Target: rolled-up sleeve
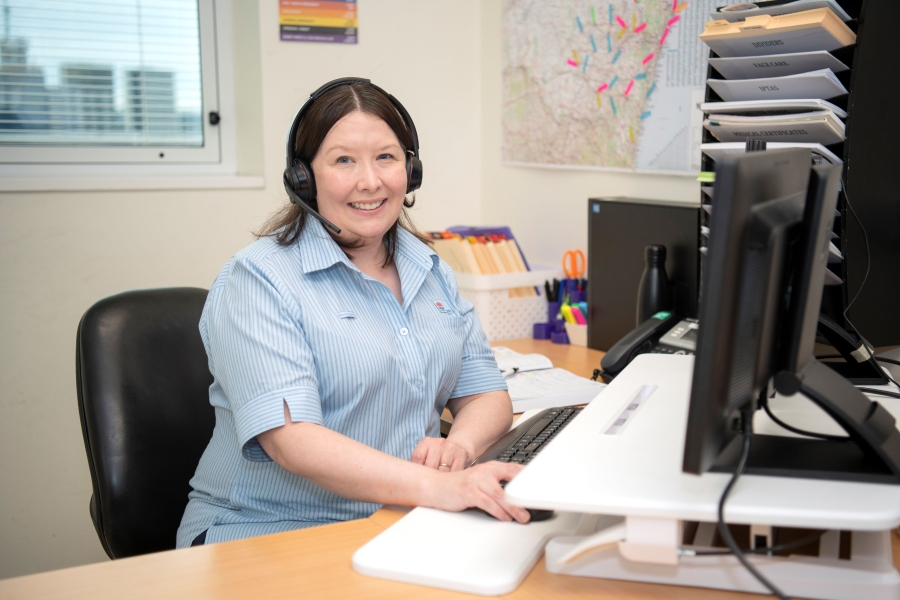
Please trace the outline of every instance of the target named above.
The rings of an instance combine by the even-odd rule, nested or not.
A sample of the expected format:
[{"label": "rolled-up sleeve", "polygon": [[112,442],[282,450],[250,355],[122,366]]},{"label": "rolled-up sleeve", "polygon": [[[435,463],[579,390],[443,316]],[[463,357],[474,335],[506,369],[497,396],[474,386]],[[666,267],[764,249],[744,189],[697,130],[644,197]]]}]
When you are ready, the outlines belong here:
[{"label": "rolled-up sleeve", "polygon": [[211,369],[224,392],[233,415],[243,457],[252,461],[271,461],[258,442],[255,436],[284,424],[284,404],[288,406],[291,420],[323,424],[321,401],[313,356],[304,334],[300,308],[282,289],[279,281],[263,266],[246,259],[236,259],[221,285],[219,300],[206,317],[206,335]]},{"label": "rolled-up sleeve", "polygon": [[464,337],[462,363],[459,377],[450,398],[457,398],[485,392],[509,389],[499,370],[480,321],[472,303],[460,296],[455,278],[449,268],[444,275],[452,288],[456,305],[463,320]]}]

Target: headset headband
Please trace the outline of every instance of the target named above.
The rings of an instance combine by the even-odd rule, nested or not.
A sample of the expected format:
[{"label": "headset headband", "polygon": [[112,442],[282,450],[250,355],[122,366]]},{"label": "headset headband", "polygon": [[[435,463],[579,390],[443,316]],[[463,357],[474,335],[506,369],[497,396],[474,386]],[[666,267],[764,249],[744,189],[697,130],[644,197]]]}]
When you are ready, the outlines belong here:
[{"label": "headset headband", "polygon": [[296,136],[301,122],[311,106],[318,98],[331,89],[345,85],[350,85],[356,83],[362,83],[370,86],[385,95],[399,113],[410,131],[413,141],[412,153],[415,158],[419,159],[419,150],[417,133],[414,123],[406,110],[398,100],[377,85],[371,83],[370,79],[351,77],[347,77],[334,80],[323,85],[312,93],[309,98],[299,110],[294,119],[287,138],[286,146],[287,168],[294,167]]}]

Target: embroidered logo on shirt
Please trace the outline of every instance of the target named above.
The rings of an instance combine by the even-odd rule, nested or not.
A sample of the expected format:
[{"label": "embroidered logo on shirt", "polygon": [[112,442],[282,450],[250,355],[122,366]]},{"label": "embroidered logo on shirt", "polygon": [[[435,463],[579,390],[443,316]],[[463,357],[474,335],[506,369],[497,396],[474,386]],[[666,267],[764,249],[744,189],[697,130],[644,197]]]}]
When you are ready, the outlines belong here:
[{"label": "embroidered logo on shirt", "polygon": [[441,313],[446,314],[453,314],[453,312],[450,308],[440,301],[434,301],[434,303],[436,307]]}]

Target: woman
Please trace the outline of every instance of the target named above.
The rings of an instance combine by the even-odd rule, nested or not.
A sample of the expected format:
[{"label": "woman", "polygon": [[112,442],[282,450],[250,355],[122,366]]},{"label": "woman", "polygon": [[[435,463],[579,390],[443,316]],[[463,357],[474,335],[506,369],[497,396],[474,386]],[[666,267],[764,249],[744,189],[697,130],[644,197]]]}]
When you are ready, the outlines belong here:
[{"label": "woman", "polygon": [[[368,516],[382,504],[425,506],[454,511],[477,506],[499,519],[528,522],[527,510],[506,504],[500,482],[514,478],[521,466],[494,462],[463,469],[510,427],[512,411],[509,396],[471,303],[460,298],[453,273],[406,223],[407,153],[415,146],[413,129],[383,91],[361,79],[317,92],[300,113],[294,152],[311,167],[315,195],[308,203],[341,232],[333,233],[297,206],[289,206],[271,219],[258,240],[232,258],[213,284],[199,325],[214,380],[209,393],[217,418],[214,434],[198,466],[176,544],[180,547],[235,539]],[[455,417],[448,439],[439,438],[439,417],[445,405]]]}]

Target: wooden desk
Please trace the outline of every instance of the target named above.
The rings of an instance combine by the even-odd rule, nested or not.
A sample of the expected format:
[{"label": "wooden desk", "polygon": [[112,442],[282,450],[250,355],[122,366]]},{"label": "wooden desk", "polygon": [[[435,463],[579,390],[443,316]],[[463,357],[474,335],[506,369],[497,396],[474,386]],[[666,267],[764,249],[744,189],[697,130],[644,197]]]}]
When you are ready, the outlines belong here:
[{"label": "wooden desk", "polygon": [[[404,511],[385,507],[366,519],[207,546],[165,552],[0,581],[0,598],[5,600],[57,598],[95,600],[106,598],[118,600],[156,599],[245,598],[367,598],[414,599],[477,598],[470,595],[364,577],[352,571],[351,558],[356,550],[402,517]],[[673,598],[709,599],[718,598],[756,598],[760,596],[701,589],[564,576],[548,574],[541,559],[520,587],[504,598],[525,599],[610,597],[620,599]],[[498,342],[522,353],[538,352],[549,356],[555,365],[588,377],[603,354],[597,351],[528,340]],[[900,556],[900,544],[894,535],[894,557]]]}]

